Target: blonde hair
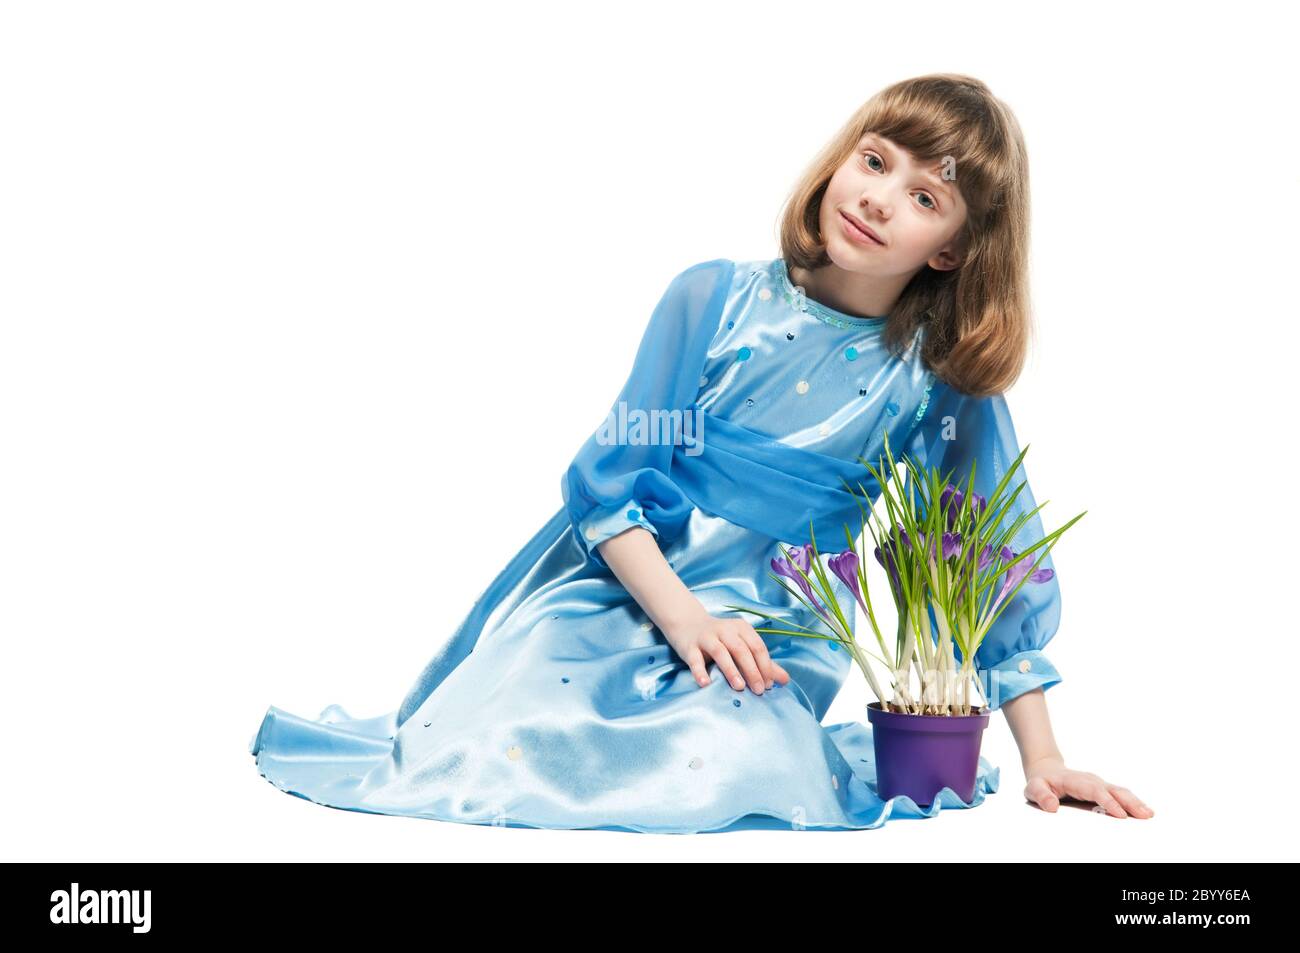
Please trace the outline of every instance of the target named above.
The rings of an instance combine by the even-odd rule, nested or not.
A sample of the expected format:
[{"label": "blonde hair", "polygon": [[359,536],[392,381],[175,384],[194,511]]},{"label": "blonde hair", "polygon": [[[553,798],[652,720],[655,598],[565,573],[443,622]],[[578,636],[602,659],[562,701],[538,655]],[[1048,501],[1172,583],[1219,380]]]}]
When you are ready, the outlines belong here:
[{"label": "blonde hair", "polygon": [[910,79],[889,86],[864,103],[816,157],[793,189],[781,213],[780,246],[787,265],[811,270],[830,263],[819,227],[820,203],[830,179],[868,131],[888,139],[924,162],[955,159],[957,184],[969,211],[956,247],[966,249],[961,265],[946,273],[924,266],[909,282],[889,316],[884,339],[893,352],[901,352],[924,324],[921,356],[939,378],[963,393],[984,396],[1008,390],[1022,370],[1031,334],[1028,281],[1029,197],[1027,153],[1020,128],[1011,110],[979,80],[961,74],[941,73]]}]

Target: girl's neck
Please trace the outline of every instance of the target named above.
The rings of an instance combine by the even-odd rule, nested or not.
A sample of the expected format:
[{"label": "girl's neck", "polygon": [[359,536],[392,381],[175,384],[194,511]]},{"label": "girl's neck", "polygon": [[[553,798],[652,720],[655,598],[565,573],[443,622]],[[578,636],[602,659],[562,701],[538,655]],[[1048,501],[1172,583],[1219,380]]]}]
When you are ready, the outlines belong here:
[{"label": "girl's neck", "polygon": [[832,263],[812,270],[796,266],[788,269],[791,281],[795,286],[802,286],[807,297],[836,310],[852,316],[875,318],[888,317],[911,276],[881,278],[845,271]]}]

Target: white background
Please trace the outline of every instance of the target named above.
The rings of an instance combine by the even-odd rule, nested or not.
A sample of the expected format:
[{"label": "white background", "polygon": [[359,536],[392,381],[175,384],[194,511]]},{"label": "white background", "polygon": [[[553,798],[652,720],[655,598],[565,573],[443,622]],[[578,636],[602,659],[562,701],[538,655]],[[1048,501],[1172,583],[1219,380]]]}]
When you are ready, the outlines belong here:
[{"label": "white background", "polygon": [[[1294,658],[1295,477],[1292,471],[1297,173],[1292,36],[1277,6],[1100,3],[1070,11],[1043,5],[747,2],[740,4],[51,3],[6,5],[0,15],[0,454],[0,619],[4,637],[0,835],[6,860],[601,858],[1114,859],[1297,859]],[[995,714],[983,745],[1003,784],[980,808],[817,837],[777,831],[694,837],[482,827],[332,810],[280,793],[259,776],[247,747],[269,703],[309,718],[333,702],[360,718],[389,712],[507,558],[560,506],[560,475],[618,394],[652,307],[673,274],[702,259],[775,257],[778,210],[805,164],[860,103],[890,82],[938,70],[973,74],[1010,105],[1024,127],[1031,163],[1036,348],[1009,401],[1047,527],[1088,510],[1052,553],[1062,581],[1063,624],[1047,651],[1065,679],[1046,695],[1066,763],[1129,787],[1156,810],[1152,820],[1118,820],[1075,807],[1048,814],[1025,802],[1018,754],[1004,719]],[[854,672],[825,722],[862,720],[869,690]]]}]

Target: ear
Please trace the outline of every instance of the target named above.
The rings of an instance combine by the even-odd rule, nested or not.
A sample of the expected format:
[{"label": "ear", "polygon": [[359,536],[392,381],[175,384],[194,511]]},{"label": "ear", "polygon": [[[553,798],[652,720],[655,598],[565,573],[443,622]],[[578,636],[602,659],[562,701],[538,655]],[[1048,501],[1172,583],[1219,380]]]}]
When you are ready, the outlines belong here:
[{"label": "ear", "polygon": [[937,271],[947,271],[955,269],[962,264],[968,247],[968,243],[965,229],[963,227],[956,236],[937,253],[928,260],[927,265]]}]

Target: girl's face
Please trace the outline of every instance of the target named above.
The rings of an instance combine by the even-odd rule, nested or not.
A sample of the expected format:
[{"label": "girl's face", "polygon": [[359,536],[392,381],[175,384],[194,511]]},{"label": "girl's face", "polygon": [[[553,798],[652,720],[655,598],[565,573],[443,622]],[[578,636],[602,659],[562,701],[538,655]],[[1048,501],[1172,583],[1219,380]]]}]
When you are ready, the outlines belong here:
[{"label": "girl's face", "polygon": [[822,238],[831,261],[845,271],[880,278],[908,278],[926,264],[937,270],[949,270],[960,264],[959,232],[966,219],[966,206],[954,179],[943,179],[944,163],[924,164],[914,162],[911,155],[887,139],[868,132],[833,175],[822,198],[819,219]]}]

